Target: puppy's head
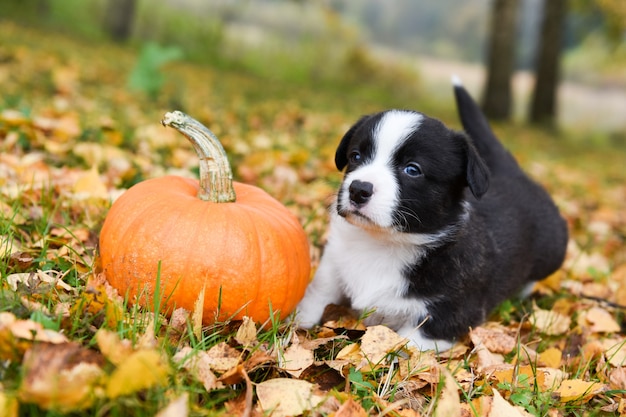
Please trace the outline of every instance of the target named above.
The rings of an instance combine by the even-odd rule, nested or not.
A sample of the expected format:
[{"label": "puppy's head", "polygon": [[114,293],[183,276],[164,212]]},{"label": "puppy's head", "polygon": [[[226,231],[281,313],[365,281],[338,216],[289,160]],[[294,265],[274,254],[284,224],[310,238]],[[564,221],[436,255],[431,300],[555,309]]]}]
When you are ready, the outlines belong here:
[{"label": "puppy's head", "polygon": [[433,233],[457,222],[464,210],[463,203],[467,186],[476,198],[480,198],[487,190],[489,173],[487,168],[466,135],[448,129],[439,121],[416,112],[394,110],[363,117],[348,130],[338,146],[335,158],[336,167],[341,171],[346,168],[345,176],[338,194],[337,213],[351,223],[364,228],[382,231],[414,233]]}]

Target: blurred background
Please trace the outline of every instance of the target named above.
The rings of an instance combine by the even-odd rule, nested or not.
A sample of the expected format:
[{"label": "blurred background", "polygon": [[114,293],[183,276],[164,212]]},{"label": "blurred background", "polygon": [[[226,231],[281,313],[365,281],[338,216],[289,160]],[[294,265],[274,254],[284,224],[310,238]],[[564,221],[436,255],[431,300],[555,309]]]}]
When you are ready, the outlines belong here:
[{"label": "blurred background", "polygon": [[626,125],[626,2],[622,0],[442,0],[435,2],[404,0],[310,0],[2,0],[0,20],[76,38],[89,43],[116,42],[133,49],[139,58],[137,64],[128,75],[128,85],[155,97],[159,95],[167,77],[159,70],[170,61],[188,61],[228,71],[249,74],[272,83],[285,83],[293,86],[384,91],[398,98],[398,104],[414,102],[413,108],[420,108],[420,101],[450,101],[449,81],[455,73],[481,102],[490,118],[551,126],[570,126],[606,132],[623,138]]}]

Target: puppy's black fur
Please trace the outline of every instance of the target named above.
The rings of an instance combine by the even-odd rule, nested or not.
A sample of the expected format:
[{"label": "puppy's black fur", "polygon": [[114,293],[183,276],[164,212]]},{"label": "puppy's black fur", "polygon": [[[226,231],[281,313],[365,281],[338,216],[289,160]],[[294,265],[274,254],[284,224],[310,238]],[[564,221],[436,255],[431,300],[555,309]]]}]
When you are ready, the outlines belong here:
[{"label": "puppy's black fur", "polygon": [[[395,226],[399,231],[409,233],[434,233],[452,225],[458,225],[443,241],[426,249],[427,253],[416,264],[406,267],[403,273],[410,284],[406,297],[426,300],[429,318],[420,330],[429,338],[451,340],[465,334],[470,327],[479,325],[493,308],[531,282],[543,279],[558,269],[563,262],[568,238],[567,225],[547,192],[524,173],[514,158],[497,139],[479,108],[462,86],[455,86],[455,93],[458,109],[466,134],[452,131],[435,119],[425,118],[420,126],[393,156],[393,163],[400,168],[413,159],[426,174],[420,182],[398,175],[400,194]],[[373,157],[376,151],[374,142],[366,139],[382,114],[363,117],[346,133],[337,150],[335,161],[338,169],[349,173]],[[345,216],[345,208],[338,204],[338,215]],[[409,318],[416,325],[426,317]],[[358,149],[358,159],[354,155],[354,149]]]}]

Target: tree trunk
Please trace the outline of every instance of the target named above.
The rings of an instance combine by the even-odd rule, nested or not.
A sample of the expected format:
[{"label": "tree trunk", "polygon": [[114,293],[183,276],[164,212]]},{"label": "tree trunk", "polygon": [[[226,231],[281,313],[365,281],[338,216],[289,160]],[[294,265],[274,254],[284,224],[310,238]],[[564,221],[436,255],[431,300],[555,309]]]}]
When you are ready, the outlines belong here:
[{"label": "tree trunk", "polygon": [[492,119],[504,120],[510,118],[512,106],[512,92],[511,79],[513,74],[515,62],[515,43],[517,23],[517,16],[520,4],[519,0],[495,0],[492,7],[491,18],[491,25],[489,39],[486,88],[483,99],[483,110],[486,116]]},{"label": "tree trunk", "polygon": [[543,18],[536,56],[535,69],[535,83],[531,100],[530,121],[535,124],[554,125],[556,120],[557,106],[557,93],[560,76],[560,61],[565,19],[567,12],[567,0],[543,0]]},{"label": "tree trunk", "polygon": [[132,33],[137,1],[135,0],[108,0],[104,18],[104,26],[106,31],[112,39],[118,42],[123,42],[127,40]]}]

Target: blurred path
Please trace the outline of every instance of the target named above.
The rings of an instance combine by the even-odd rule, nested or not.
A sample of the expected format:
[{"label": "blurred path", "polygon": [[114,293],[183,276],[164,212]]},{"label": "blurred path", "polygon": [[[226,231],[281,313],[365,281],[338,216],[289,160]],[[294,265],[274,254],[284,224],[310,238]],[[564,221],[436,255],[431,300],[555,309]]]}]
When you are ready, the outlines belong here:
[{"label": "blurred path", "polygon": [[[626,130],[626,87],[603,88],[595,87],[565,81],[561,84],[559,95],[559,124],[570,127],[586,127],[596,130],[607,131]],[[474,64],[441,60],[428,57],[419,57],[416,64],[419,70],[423,85],[429,94],[437,95],[444,99],[451,94],[449,88],[451,74],[459,75],[470,92],[477,98],[481,97],[485,73],[484,68],[478,64]],[[530,93],[533,83],[533,76],[527,72],[518,72],[514,78],[514,93],[515,97],[514,110],[515,118],[522,121],[526,118]]]}]

